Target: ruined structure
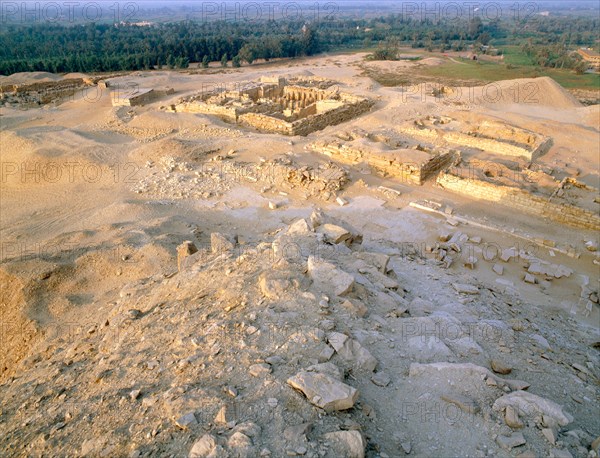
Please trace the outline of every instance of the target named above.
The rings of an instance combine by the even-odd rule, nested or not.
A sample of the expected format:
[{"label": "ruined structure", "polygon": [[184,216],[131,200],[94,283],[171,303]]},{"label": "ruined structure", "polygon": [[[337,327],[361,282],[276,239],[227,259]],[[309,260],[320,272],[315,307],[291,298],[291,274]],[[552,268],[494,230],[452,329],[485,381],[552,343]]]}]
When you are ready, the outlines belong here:
[{"label": "ruined structure", "polygon": [[139,106],[150,103],[160,96],[173,94],[174,90],[171,88],[158,89],[131,87],[132,88],[126,87],[111,92],[112,106]]},{"label": "ruined structure", "polygon": [[401,133],[417,139],[421,139],[436,144],[443,144],[478,149],[498,156],[515,159],[519,158],[531,162],[546,153],[551,145],[551,139],[531,131],[514,126],[493,121],[485,121],[475,126],[465,126],[449,118],[428,117],[403,126],[399,129]]},{"label": "ruined structure", "polygon": [[254,128],[260,131],[288,135],[305,135],[318,130],[347,121],[369,110],[373,104],[369,99],[340,92],[335,88],[323,88],[304,85],[290,85],[282,78],[263,78],[260,83],[246,85],[238,90],[218,90],[195,96],[183,101],[171,108],[175,111],[207,114],[216,116],[226,121]]},{"label": "ruined structure", "polygon": [[[588,229],[597,230],[600,226],[600,220],[598,190],[588,186],[572,178],[566,178],[552,187],[546,186],[533,186],[529,187],[523,184],[526,180],[527,171],[511,171],[512,177],[508,180],[503,180],[495,174],[490,173],[489,167],[479,169],[475,163],[446,171],[438,176],[437,183],[443,189],[465,195],[475,199],[497,203],[513,209],[581,229]],[[500,170],[500,165],[494,164],[495,170]]]},{"label": "ruined structure", "polygon": [[138,106],[150,102],[155,96],[153,89],[147,88],[132,88],[131,90],[125,89],[118,90],[111,92],[112,106]]},{"label": "ruined structure", "polygon": [[426,180],[456,162],[460,157],[459,152],[447,150],[432,151],[424,148],[403,149],[392,149],[381,143],[362,139],[349,142],[335,141],[328,142],[324,141],[316,142],[310,145],[311,149],[329,156],[338,161],[349,164],[365,163],[379,173],[385,176],[390,176],[415,185],[420,185]]},{"label": "ruined structure", "polygon": [[94,84],[93,80],[86,78],[70,78],[57,81],[49,81],[24,84],[6,84],[0,86],[0,101],[11,101],[28,104],[29,103],[46,104],[54,100],[74,95],[78,91]]}]

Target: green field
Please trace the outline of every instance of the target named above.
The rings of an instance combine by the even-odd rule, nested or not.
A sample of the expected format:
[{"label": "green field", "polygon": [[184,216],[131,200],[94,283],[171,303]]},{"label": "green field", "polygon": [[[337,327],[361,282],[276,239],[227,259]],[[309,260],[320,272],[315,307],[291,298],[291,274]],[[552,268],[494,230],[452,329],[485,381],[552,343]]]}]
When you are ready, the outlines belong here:
[{"label": "green field", "polygon": [[594,74],[577,75],[572,70],[543,68],[531,65],[527,56],[517,53],[508,53],[505,58],[505,63],[474,61],[463,59],[454,59],[458,62],[447,61],[447,63],[433,67],[420,68],[415,70],[417,74],[426,77],[446,78],[456,80],[491,82],[510,79],[547,76],[552,78],[564,87],[571,89],[600,89],[600,75]]}]

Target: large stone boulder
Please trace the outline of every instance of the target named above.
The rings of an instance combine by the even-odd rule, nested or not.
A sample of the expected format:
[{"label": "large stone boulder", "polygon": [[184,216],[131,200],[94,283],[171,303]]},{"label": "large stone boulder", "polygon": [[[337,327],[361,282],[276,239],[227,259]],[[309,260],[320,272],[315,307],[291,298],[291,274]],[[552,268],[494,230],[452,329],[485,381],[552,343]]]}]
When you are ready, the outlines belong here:
[{"label": "large stone boulder", "polygon": [[308,272],[316,287],[325,292],[332,291],[335,295],[340,296],[347,294],[353,290],[354,282],[354,277],[340,269],[331,263],[325,261],[311,255],[308,259]]},{"label": "large stone boulder", "polygon": [[358,397],[358,391],[354,388],[325,374],[305,371],[302,371],[287,380],[289,385],[303,393],[311,403],[323,409],[328,412],[340,410],[344,410],[352,408]]}]

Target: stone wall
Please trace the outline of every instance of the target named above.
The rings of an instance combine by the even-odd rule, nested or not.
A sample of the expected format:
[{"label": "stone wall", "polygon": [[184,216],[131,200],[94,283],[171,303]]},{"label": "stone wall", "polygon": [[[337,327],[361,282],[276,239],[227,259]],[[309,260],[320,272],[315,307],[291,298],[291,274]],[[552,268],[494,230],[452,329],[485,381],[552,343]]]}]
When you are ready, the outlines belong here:
[{"label": "stone wall", "polygon": [[[251,90],[223,93],[223,99],[211,94],[180,101],[173,109],[177,112],[186,112],[207,114],[217,116],[229,122],[242,124],[262,131],[287,135],[305,135],[349,120],[369,110],[374,103],[368,99],[347,94],[341,94],[336,90],[327,90],[310,87],[292,86],[261,85]],[[247,103],[242,102],[243,97],[248,98]],[[231,96],[229,101],[227,94]]]},{"label": "stone wall", "polygon": [[140,106],[153,101],[156,95],[153,89],[146,89],[142,90],[138,93],[134,93],[139,90],[132,88],[128,91],[133,92],[131,95],[127,95],[128,88],[124,89],[118,90],[112,93],[112,106]]},{"label": "stone wall", "polygon": [[290,122],[271,116],[265,114],[248,112],[239,116],[238,120],[241,124],[252,127],[265,132],[279,133],[292,136],[297,135],[307,135],[315,131],[321,130],[331,125],[335,125],[351,119],[369,110],[373,103],[366,99],[360,99],[359,103],[347,104],[343,104],[327,111],[315,114]]},{"label": "stone wall", "polygon": [[412,137],[419,138],[432,142],[446,142],[455,145],[479,149],[503,156],[522,158],[530,162],[546,153],[551,144],[551,139],[528,132],[521,129],[506,127],[502,129],[492,123],[483,123],[479,130],[481,135],[488,134],[497,138],[489,138],[480,135],[476,132],[471,135],[463,132],[438,130],[433,128],[421,128],[410,126],[403,128],[402,132]]},{"label": "stone wall", "polygon": [[180,103],[175,106],[175,111],[180,112],[199,113],[213,115],[230,122],[236,122],[238,115],[238,109],[234,107],[230,107],[206,103],[199,101],[194,101],[190,102],[186,102]]},{"label": "stone wall", "polygon": [[447,190],[466,195],[479,200],[494,202],[528,213],[577,228],[596,230],[600,229],[600,216],[598,212],[594,212],[571,205],[554,202],[549,198],[537,196],[520,189],[507,186],[500,186],[484,181],[471,178],[465,178],[449,173],[441,173],[437,179],[437,184]]},{"label": "stone wall", "polygon": [[345,102],[342,106],[295,121],[292,123],[293,135],[307,135],[312,132],[324,129],[328,126],[336,125],[345,122],[358,116],[370,110],[374,102],[367,99],[357,98],[343,98],[341,102]]},{"label": "stone wall", "polygon": [[73,79],[68,79],[57,81],[44,82],[18,85],[20,84],[9,84],[0,86],[0,94],[9,93],[15,94],[27,92],[43,92],[50,93],[54,91],[62,91],[70,89],[76,89],[87,85],[83,78],[71,78]]},{"label": "stone wall", "polygon": [[385,176],[390,176],[415,185],[421,185],[425,180],[456,163],[460,157],[460,153],[447,151],[435,154],[431,154],[420,151],[414,150],[369,151],[363,148],[357,148],[338,142],[318,142],[310,145],[313,150],[329,156],[340,162],[354,165],[359,163],[364,162],[376,171]]},{"label": "stone wall", "polygon": [[239,116],[238,121],[240,124],[255,128],[262,131],[282,134],[287,135],[294,135],[294,127],[292,123],[270,116],[258,113],[246,113]]},{"label": "stone wall", "polygon": [[0,86],[0,100],[7,99],[12,99],[18,101],[33,101],[45,104],[57,99],[74,95],[77,91],[94,84],[90,80],[81,78],[73,78],[64,80],[27,84],[10,84]]}]

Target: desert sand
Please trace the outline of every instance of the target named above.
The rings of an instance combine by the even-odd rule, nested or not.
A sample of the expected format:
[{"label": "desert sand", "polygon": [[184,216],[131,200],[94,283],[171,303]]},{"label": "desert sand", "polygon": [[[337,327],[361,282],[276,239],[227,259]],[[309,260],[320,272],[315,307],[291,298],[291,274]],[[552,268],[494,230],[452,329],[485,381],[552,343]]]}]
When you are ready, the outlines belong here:
[{"label": "desert sand", "polygon": [[[239,69],[137,72],[108,80],[112,87],[174,88],[175,92],[138,107],[112,107],[110,89],[89,88],[37,108],[8,102],[0,108],[1,183],[0,212],[1,267],[0,450],[8,456],[326,456],[330,457],[469,456],[598,456],[600,359],[598,227],[577,228],[516,209],[508,202],[492,202],[441,188],[433,177],[420,187],[378,172],[364,163],[345,164],[308,147],[317,140],[400,138],[408,148],[428,146],[426,141],[402,138],[404,124],[448,117],[435,129],[470,129],[487,121],[515,126],[552,140],[548,149],[531,163],[498,157],[480,150],[431,141],[431,147],[459,149],[463,161],[496,161],[524,177],[523,188],[542,193],[570,178],[597,190],[600,186],[598,106],[586,107],[549,78],[500,82],[488,88],[452,88],[444,96],[432,95],[426,84],[408,88],[382,88],[363,74],[364,54],[345,54],[278,62]],[[375,103],[368,113],[307,135],[291,137],[258,131],[205,114],[173,112],[168,108],[191,95],[220,87],[231,91],[264,75],[331,80],[343,92],[369,98]],[[25,84],[86,76],[37,73],[3,77],[0,84]],[[435,59],[380,66],[383,71],[401,72],[413,65],[436,65]],[[575,186],[564,196],[565,204],[583,207],[584,195]],[[598,213],[598,202],[584,207]]]}]

